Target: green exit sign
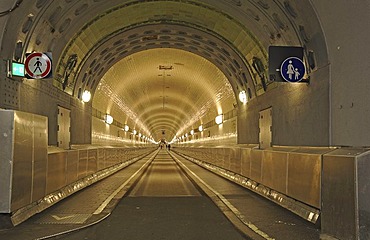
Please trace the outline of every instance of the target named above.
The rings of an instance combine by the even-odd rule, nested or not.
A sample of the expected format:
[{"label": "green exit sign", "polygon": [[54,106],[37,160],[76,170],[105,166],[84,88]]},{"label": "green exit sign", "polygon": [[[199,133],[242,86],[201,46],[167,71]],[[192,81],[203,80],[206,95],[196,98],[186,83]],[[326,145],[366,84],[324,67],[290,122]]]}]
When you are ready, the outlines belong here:
[{"label": "green exit sign", "polygon": [[12,76],[17,76],[24,77],[25,75],[24,64],[15,62],[12,62],[11,70]]}]

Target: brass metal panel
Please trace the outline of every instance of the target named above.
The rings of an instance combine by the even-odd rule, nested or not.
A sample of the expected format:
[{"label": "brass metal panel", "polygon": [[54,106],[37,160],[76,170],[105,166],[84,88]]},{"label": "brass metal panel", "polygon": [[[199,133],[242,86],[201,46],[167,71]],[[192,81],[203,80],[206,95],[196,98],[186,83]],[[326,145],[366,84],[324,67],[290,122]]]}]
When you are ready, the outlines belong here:
[{"label": "brass metal panel", "polygon": [[242,148],[241,151],[241,175],[246,176],[244,177],[250,178],[251,174],[251,149],[249,148]]},{"label": "brass metal panel", "polygon": [[105,168],[106,164],[105,156],[105,152],[104,148],[98,148],[98,153],[97,151],[98,159],[98,170],[101,170]]},{"label": "brass metal panel", "polygon": [[58,152],[49,154],[48,158],[47,171],[46,192],[48,194],[53,192],[65,186],[66,184],[66,168],[67,156],[67,152],[61,151],[62,152]]},{"label": "brass metal panel", "polygon": [[220,161],[222,162],[222,168],[227,169],[228,169],[229,164],[228,159],[228,149],[226,148],[219,148],[223,150],[218,150],[221,151],[219,156],[218,156]]},{"label": "brass metal panel", "polygon": [[219,151],[220,155],[217,157],[219,157],[220,165],[222,168],[226,169],[227,165],[226,156],[226,149],[224,148],[220,148]]},{"label": "brass metal panel", "polygon": [[47,167],[48,153],[48,122],[47,118],[43,116],[33,115],[34,135],[33,147],[34,151],[33,152],[34,156],[33,161],[34,161],[33,166],[33,180],[32,199],[32,203],[40,199],[45,196],[46,190]]},{"label": "brass metal panel", "polygon": [[32,114],[20,112],[14,112],[14,153],[13,164],[12,187],[11,207],[12,211],[20,208],[31,203],[32,194],[31,196],[33,178],[32,174],[33,164],[33,120]]},{"label": "brass metal panel", "polygon": [[214,164],[215,162],[215,160],[213,156],[212,148],[207,148],[207,162],[211,164]]},{"label": "brass metal panel", "polygon": [[119,152],[119,148],[116,148],[114,152],[115,152],[114,156],[113,160],[114,158],[114,164],[115,164],[119,163],[121,159],[120,158]]},{"label": "brass metal panel", "polygon": [[219,157],[218,159],[219,154],[218,153],[218,149],[211,149],[210,154],[211,163],[215,165],[219,166],[220,162]]},{"label": "brass metal panel", "polygon": [[208,159],[209,154],[208,153],[208,149],[206,148],[202,148],[201,154],[202,153],[200,160],[201,158],[201,160],[206,162],[209,163],[209,157]]},{"label": "brass metal panel", "polygon": [[0,213],[11,213],[11,194],[12,164],[13,155],[14,123],[14,112],[7,110],[0,110],[0,174],[0,208]]},{"label": "brass metal panel", "polygon": [[35,202],[40,199],[44,197],[46,193],[47,163],[47,159],[41,159],[39,160],[34,162],[33,169],[34,167],[33,174],[34,174],[33,181],[32,202]]},{"label": "brass metal panel", "polygon": [[[0,211],[8,212],[17,210],[44,196],[45,192],[46,169],[47,149],[47,117],[39,116],[33,114],[16,111],[4,111],[1,111],[1,120],[0,129],[2,133],[0,140],[1,146],[5,146],[9,151],[1,151],[0,163],[1,169],[1,184],[2,188],[0,200],[1,207]],[[7,163],[2,163],[4,159]]]},{"label": "brass metal panel", "polygon": [[207,149],[203,148],[202,147],[200,154],[201,154],[200,158],[202,161],[209,162],[208,157]]},{"label": "brass metal panel", "polygon": [[236,173],[241,174],[241,149],[239,148],[231,148],[230,151],[230,170]]},{"label": "brass metal panel", "polygon": [[305,203],[318,209],[322,208],[321,207],[321,163],[322,155],[310,154],[294,153],[290,152],[288,156],[288,178],[287,195],[293,198]]},{"label": "brass metal panel", "polygon": [[305,153],[309,154],[313,154],[320,155],[328,153],[334,150],[337,150],[333,147],[300,147],[293,150],[291,151],[294,152]]},{"label": "brass metal panel", "polygon": [[117,162],[124,162],[126,159],[125,152],[124,148],[118,148],[117,151]]},{"label": "brass metal panel", "polygon": [[225,158],[224,160],[225,154],[225,149],[223,148],[217,148],[216,156],[214,156],[217,160],[216,165],[220,167],[225,168]]},{"label": "brass metal panel", "polygon": [[118,150],[114,148],[113,150],[112,148],[110,159],[111,160],[110,165],[113,165],[117,163],[118,161]]},{"label": "brass metal panel", "polygon": [[217,160],[215,156],[217,155],[215,154],[214,153],[215,150],[213,148],[209,148],[209,155],[208,159],[209,157],[209,162],[212,164],[216,164]]},{"label": "brass metal panel", "polygon": [[106,148],[105,151],[105,167],[107,167],[111,166],[113,161],[112,159],[112,155],[113,149],[109,148]]},{"label": "brass metal panel", "polygon": [[87,175],[93,174],[94,173],[98,170],[97,163],[97,149],[89,149],[88,152],[88,160]]},{"label": "brass metal panel", "polygon": [[289,153],[282,152],[268,151],[264,151],[262,159],[262,179],[261,183],[268,187],[269,187],[281,193],[287,194],[287,168],[288,162],[287,158]]},{"label": "brass metal panel", "polygon": [[209,148],[205,148],[204,151],[205,149],[206,159],[205,157],[206,162],[211,163],[213,163],[213,159],[211,150],[213,149]]},{"label": "brass metal panel", "polygon": [[128,149],[124,148],[122,148],[120,154],[120,160],[121,162],[125,162],[125,161],[129,160],[129,156],[128,152],[129,153]]},{"label": "brass metal panel", "polygon": [[67,163],[66,180],[66,184],[69,184],[74,182],[78,180],[78,167],[79,165],[78,150],[74,150],[72,151],[68,151],[67,154]]},{"label": "brass metal panel", "polygon": [[[12,189],[11,206],[11,210],[14,211],[18,209],[31,203],[32,175],[32,162],[22,161],[13,162]],[[19,153],[18,156],[19,158]]]},{"label": "brass metal panel", "polygon": [[348,154],[342,150],[323,155],[322,192],[321,225],[322,233],[335,237],[339,237],[342,239],[357,239],[356,236],[358,230],[357,228],[356,211],[357,213],[356,204],[356,198],[355,179],[356,175],[355,168],[355,155],[350,153]]},{"label": "brass metal panel", "polygon": [[109,148],[111,149],[106,149],[106,160],[107,166],[111,166],[115,164],[116,162],[116,149]]},{"label": "brass metal panel", "polygon": [[251,165],[250,178],[255,181],[257,182],[261,182],[262,180],[262,156],[263,152],[262,150],[252,149],[251,152]]},{"label": "brass metal panel", "polygon": [[78,172],[78,179],[80,179],[86,176],[87,175],[88,159],[88,151],[86,150],[80,150],[82,149],[78,150],[79,158],[78,156],[79,161]]},{"label": "brass metal panel", "polygon": [[340,148],[338,149],[337,149],[325,154],[325,156],[330,156],[347,157],[355,157],[360,155],[369,150],[362,148]]}]

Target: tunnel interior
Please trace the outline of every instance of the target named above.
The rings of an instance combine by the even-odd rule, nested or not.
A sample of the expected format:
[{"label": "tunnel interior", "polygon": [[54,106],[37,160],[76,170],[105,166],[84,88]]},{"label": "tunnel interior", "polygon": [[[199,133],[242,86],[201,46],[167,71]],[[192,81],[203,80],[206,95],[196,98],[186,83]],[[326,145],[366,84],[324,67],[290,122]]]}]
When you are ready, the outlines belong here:
[{"label": "tunnel interior", "polygon": [[[36,51],[49,51],[53,53],[53,86],[57,89],[49,89],[44,98],[38,98],[27,93],[13,104],[20,106],[20,110],[43,114],[49,116],[49,145],[57,145],[57,119],[54,113],[58,105],[71,111],[71,144],[95,143],[95,136],[127,137],[119,130],[127,126],[145,138],[134,137],[139,142],[162,138],[163,132],[167,141],[178,140],[194,131],[197,137],[184,138],[187,142],[211,137],[234,136],[230,143],[251,144],[259,143],[259,117],[261,110],[273,108],[272,145],[304,145],[327,146],[329,142],[328,115],[329,102],[322,102],[322,98],[329,97],[328,81],[324,79],[326,72],[321,71],[317,76],[323,80],[315,81],[317,70],[328,62],[325,40],[316,11],[308,0],[298,4],[292,1],[272,2],[263,0],[239,1],[101,1],[67,1],[51,2],[39,0],[16,8],[19,14],[26,16],[22,22],[11,18],[8,24],[19,30],[4,36],[4,46],[15,61],[24,61],[26,53]],[[216,67],[218,74],[222,74],[232,89],[233,100],[228,90],[225,97],[210,89],[208,84],[202,84],[188,96],[175,99],[180,103],[166,115],[149,112],[158,101],[149,100],[138,86],[130,92],[114,92],[121,102],[130,95],[153,102],[153,106],[138,104],[134,103],[123,111],[115,99],[103,105],[99,87],[110,81],[115,81],[114,90],[127,89],[127,76],[109,75],[120,64],[141,54],[150,59],[158,55],[161,50],[167,57],[172,56],[172,60],[157,61],[156,66],[146,66],[150,61],[143,61],[135,68],[143,70],[157,68],[157,73],[140,76],[144,82],[151,78],[169,77],[170,70],[174,73],[180,70],[191,80],[195,67],[185,74],[186,66],[181,62],[183,56],[192,56],[196,59],[203,58],[210,68],[203,66],[203,75]],[[304,48],[304,62],[308,66],[306,74],[311,80],[309,88],[303,84],[290,85],[273,82],[268,75],[268,49],[270,45],[280,46],[300,46]],[[85,90],[92,92],[92,102],[82,105],[63,99],[48,99],[62,91],[75,100],[80,100]],[[103,121],[106,114],[111,114],[114,120],[114,133],[95,130],[95,118]],[[221,129],[214,127],[212,122],[219,113],[233,122]],[[21,102],[30,97],[41,102],[48,102],[47,109]],[[162,100],[162,107],[168,97],[176,95],[175,87],[164,86],[169,95],[158,95]],[[298,114],[320,102],[320,106],[310,116]],[[188,106],[196,107],[185,116],[174,116]],[[138,70],[128,69],[121,73],[132,77]],[[215,94],[205,102],[201,100],[196,103],[195,98]],[[244,91],[247,104],[239,102],[239,94]],[[39,89],[38,83],[25,80],[26,85]],[[163,92],[163,85],[159,84],[151,92]],[[202,134],[198,132],[200,126],[212,128]],[[210,74],[204,82],[212,82],[214,76]],[[323,122],[313,128],[309,125],[318,121]],[[200,112],[208,107],[208,116]],[[299,138],[303,134],[311,136],[304,139]],[[285,100],[282,96],[292,99],[294,103]],[[176,54],[182,51],[190,54]],[[159,73],[161,68],[167,74]],[[112,79],[124,79],[119,82]],[[208,106],[212,101],[214,106]]]},{"label": "tunnel interior", "polygon": [[[298,12],[302,7],[285,1],[283,6],[270,4],[264,1],[243,3],[237,2],[224,12],[221,5],[190,1],[132,1],[119,5],[112,4],[94,17],[82,24],[84,13],[90,4],[65,4],[70,7],[65,14],[50,15],[48,22],[58,23],[58,16],[66,19],[58,29],[59,33],[70,37],[66,46],[61,50],[55,73],[53,85],[80,100],[85,89],[93,94],[92,107],[96,117],[103,119],[106,114],[112,115],[115,125],[119,128],[129,127],[131,134],[134,129],[137,136],[130,136],[124,132],[119,133],[104,132],[104,126],[98,127],[93,118],[91,130],[92,142],[97,142],[94,136],[113,135],[135,138],[140,141],[166,139],[166,141],[190,141],[207,137],[231,134],[236,138],[231,143],[258,143],[257,113],[255,107],[264,108],[271,107],[271,103],[265,107],[261,106],[261,100],[279,98],[272,93],[280,84],[270,81],[267,71],[267,53],[269,45],[303,45],[308,54],[310,41]],[[206,125],[209,129],[218,114],[228,115],[237,119],[225,130],[214,129],[191,138],[192,130],[198,132],[200,126]],[[195,90],[186,89],[191,84],[166,86],[166,82],[174,84],[177,77],[183,81],[195,81],[199,84]],[[225,78],[229,83],[223,92],[211,88],[212,81],[216,87],[217,78]],[[148,82],[159,78],[162,83],[152,85],[149,92],[144,85],[133,87],[137,80]],[[296,96],[307,90],[300,86],[290,87],[282,86],[289,92],[294,91]],[[243,90],[246,94],[246,99],[252,103],[247,106],[239,101],[239,94]],[[200,57],[211,63],[200,67],[194,62]],[[177,102],[164,112],[165,103],[175,98]],[[78,12],[78,23],[72,26],[71,22],[75,20],[71,15],[74,9],[74,18]],[[131,61],[140,55],[140,59],[151,59],[151,61]],[[133,99],[147,99],[147,103],[138,103]],[[279,144],[279,126],[276,133],[276,144]],[[156,72],[143,74],[147,70],[155,68]],[[149,93],[157,92],[155,101]],[[57,10],[64,10],[63,6],[53,6]],[[194,56],[194,61],[189,60],[184,56]],[[162,112],[156,111],[160,106],[162,101]],[[232,90],[233,98],[231,98],[228,88]],[[278,106],[280,113],[285,107]],[[237,134],[246,130],[248,134]],[[184,97],[178,92],[187,93]],[[50,5],[47,12],[52,12]],[[278,10],[285,15],[278,15]],[[151,62],[156,57],[156,64]],[[315,21],[304,24],[315,24]],[[206,101],[201,99],[210,96]],[[287,140],[282,137],[281,143]],[[179,76],[180,70],[184,77]],[[100,93],[103,88],[106,93]],[[302,94],[315,94],[310,92]]]},{"label": "tunnel interior", "polygon": [[[323,223],[339,232],[346,228],[336,229],[340,220],[333,209],[325,208],[332,205],[345,211],[341,217],[363,211],[368,213],[366,184],[368,180],[365,164],[367,147],[370,141],[367,133],[369,114],[366,70],[368,61],[362,61],[369,37],[367,31],[368,8],[362,3],[332,3],[316,0],[293,1],[289,0],[222,0],[142,0],[20,1],[4,0],[1,4],[0,20],[3,63],[0,84],[0,110],[17,129],[31,129],[38,134],[22,136],[12,135],[32,143],[28,145],[9,145],[19,149],[14,169],[19,170],[13,181],[10,175],[11,165],[4,171],[15,190],[7,195],[19,197],[14,210],[40,199],[47,193],[57,190],[75,181],[157,146],[152,144],[162,139],[169,142],[175,141],[174,148],[192,158],[203,158],[206,166],[214,166],[224,170],[223,175],[240,174],[246,182],[250,180],[293,199],[313,207],[316,212],[323,212]],[[302,47],[307,83],[290,84],[271,81],[269,70],[269,46],[289,46]],[[8,64],[12,61],[24,64],[27,53],[50,52],[53,57],[53,78],[40,80],[9,77]],[[352,191],[344,201],[332,201],[337,197],[342,197],[343,183]],[[60,147],[60,134],[68,131],[67,146]],[[59,116],[69,116],[70,126],[61,127]],[[84,91],[89,91],[93,97],[90,101],[82,102]],[[32,148],[35,136],[39,137],[41,149]],[[361,214],[351,227],[367,221]],[[33,179],[34,174],[39,174],[32,183],[24,184],[24,176]],[[363,192],[357,192],[360,181],[365,186]],[[113,119],[113,124],[105,124],[109,114]],[[223,121],[219,126],[215,120],[220,114]],[[27,200],[22,198],[25,187],[28,192]],[[361,167],[360,175],[347,173],[356,171]],[[362,148],[348,150],[342,146]],[[337,167],[338,161],[343,161],[342,168]],[[244,102],[238,97],[244,92]],[[14,110],[13,115],[3,109]],[[353,47],[353,40],[360,43]],[[343,207],[344,202],[352,208]]]}]

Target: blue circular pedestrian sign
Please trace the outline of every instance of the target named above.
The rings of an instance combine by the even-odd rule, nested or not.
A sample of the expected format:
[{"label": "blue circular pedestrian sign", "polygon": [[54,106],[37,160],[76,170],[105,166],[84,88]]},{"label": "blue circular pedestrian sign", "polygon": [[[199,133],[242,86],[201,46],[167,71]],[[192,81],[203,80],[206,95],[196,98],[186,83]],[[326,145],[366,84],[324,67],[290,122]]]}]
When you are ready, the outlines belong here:
[{"label": "blue circular pedestrian sign", "polygon": [[290,57],[286,59],[285,59],[281,65],[280,72],[283,79],[288,82],[298,82],[302,80],[305,74],[305,68],[304,64],[302,60],[296,57]]}]

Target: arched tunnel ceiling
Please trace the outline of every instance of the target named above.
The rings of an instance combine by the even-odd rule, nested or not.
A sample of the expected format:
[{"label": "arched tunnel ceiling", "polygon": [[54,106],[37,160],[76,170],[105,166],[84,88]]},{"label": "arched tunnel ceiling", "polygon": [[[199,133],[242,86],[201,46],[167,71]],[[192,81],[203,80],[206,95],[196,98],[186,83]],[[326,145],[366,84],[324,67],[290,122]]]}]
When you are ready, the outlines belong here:
[{"label": "arched tunnel ceiling", "polygon": [[156,140],[162,138],[162,130],[167,140],[171,140],[177,134],[189,127],[197,127],[204,122],[210,121],[213,116],[231,110],[235,101],[233,91],[229,82],[222,72],[213,64],[204,58],[192,53],[182,50],[165,48],[142,51],[131,55],[121,60],[109,69],[99,83],[93,102],[93,107],[109,114],[122,123],[126,124],[147,136],[152,135]]},{"label": "arched tunnel ceiling", "polygon": [[[254,58],[260,58],[265,72],[267,67],[267,50],[269,45],[290,45],[303,46],[310,43],[310,36],[314,35],[313,29],[318,23],[309,19],[314,12],[309,2],[255,0],[242,1],[228,0],[191,0],[187,1],[171,0],[117,0],[103,1],[99,0],[59,1],[36,0],[22,3],[24,15],[28,16],[20,29],[18,41],[24,43],[23,53],[38,50],[53,51],[53,55],[57,60],[54,76],[54,85],[75,97],[80,97],[81,92],[86,89],[94,94],[93,106],[104,112],[110,112],[123,123],[130,122],[129,116],[138,116],[132,124],[146,132],[157,131],[166,127],[172,136],[178,130],[210,120],[215,116],[204,116],[199,105],[212,102],[209,113],[215,115],[220,111],[214,98],[217,94],[217,87],[209,87],[209,82],[216,81],[212,78],[216,72],[223,85],[227,79],[232,94],[227,93],[218,104],[222,106],[223,113],[236,104],[235,96],[241,90],[248,90],[250,99],[265,93],[261,79],[264,79],[268,86],[273,86],[264,71],[257,73],[252,63]],[[149,79],[158,74],[154,72],[162,61],[174,67],[172,71],[180,79],[184,79],[184,86],[191,83],[192,76],[204,82],[195,81],[192,95],[185,94],[183,99],[176,97],[180,91],[168,88],[168,95],[162,94],[162,109],[164,97],[175,101],[168,104],[166,113],[155,112],[159,105],[160,95],[156,98],[152,98],[160,92],[160,85],[156,85],[149,93],[140,88],[124,90],[131,87],[122,83],[129,83],[133,86],[137,86],[137,82],[131,83],[126,76],[138,79],[145,85],[151,83]],[[127,100],[131,104],[122,110],[119,104]],[[135,69],[128,62],[135,60],[138,64]],[[124,70],[117,71],[117,65],[125,65]],[[208,66],[200,69],[195,62]],[[74,55],[77,61],[75,65],[70,61]],[[114,98],[106,99],[102,96],[111,94]],[[186,66],[192,66],[191,70],[185,73]],[[153,61],[143,59],[153,56]],[[128,94],[132,94],[132,99],[127,99]],[[194,72],[194,68],[205,72]],[[201,76],[210,73],[208,77]]]},{"label": "arched tunnel ceiling", "polygon": [[[95,92],[93,107],[102,112],[110,113],[114,118],[120,117],[120,122],[130,125],[147,135],[152,136],[157,140],[164,137],[168,141],[190,128],[197,128],[201,123],[210,121],[218,114],[226,112],[234,108],[236,103],[234,91],[247,90],[252,98],[256,93],[256,85],[252,81],[250,67],[244,57],[252,52],[262,59],[266,59],[265,53],[260,45],[244,27],[224,13],[205,5],[200,5],[193,2],[161,1],[126,4],[113,9],[94,19],[77,34],[65,51],[63,56],[67,61],[63,66],[68,65],[68,59],[75,54],[79,59],[76,74],[71,74],[73,79],[69,84],[77,97],[85,88]],[[161,65],[172,70],[161,70]],[[56,77],[64,75],[58,72]]]}]

